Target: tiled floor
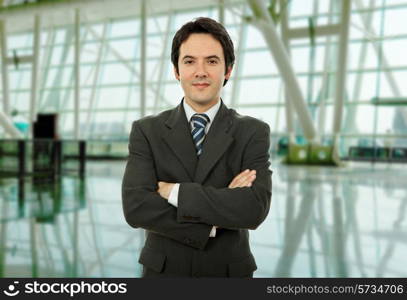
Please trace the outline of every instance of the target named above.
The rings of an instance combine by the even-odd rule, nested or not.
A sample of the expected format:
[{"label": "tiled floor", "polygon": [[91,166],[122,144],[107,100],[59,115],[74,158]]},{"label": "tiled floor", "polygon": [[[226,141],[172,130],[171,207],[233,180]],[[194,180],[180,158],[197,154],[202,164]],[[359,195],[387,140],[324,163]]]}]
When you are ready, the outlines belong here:
[{"label": "tiled floor", "polygon": [[[349,165],[344,168],[286,166],[273,163],[273,193],[271,210],[267,219],[256,231],[251,231],[252,252],[256,258],[258,267],[254,277],[406,277],[405,258],[407,251],[407,224],[405,220],[407,201],[407,165],[399,165],[362,163]],[[58,183],[33,184],[29,179],[23,182],[16,179],[0,179],[0,277],[139,277],[142,267],[136,262],[143,243],[144,231],[129,227],[124,221],[121,204],[121,181],[125,163],[100,161],[87,163],[87,176],[84,182],[73,176],[63,177]]]}]

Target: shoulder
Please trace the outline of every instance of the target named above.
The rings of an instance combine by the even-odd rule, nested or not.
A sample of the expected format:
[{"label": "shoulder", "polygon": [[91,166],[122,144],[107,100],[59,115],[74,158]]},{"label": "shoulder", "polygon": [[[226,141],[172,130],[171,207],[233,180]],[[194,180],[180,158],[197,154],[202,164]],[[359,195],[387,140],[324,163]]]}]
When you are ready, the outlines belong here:
[{"label": "shoulder", "polygon": [[144,132],[147,132],[153,130],[153,129],[163,125],[170,115],[174,109],[170,109],[159,113],[159,114],[146,116],[137,120],[133,122],[132,126],[133,130],[134,128],[138,128]]},{"label": "shoulder", "polygon": [[237,131],[245,132],[245,133],[249,134],[253,134],[256,132],[260,131],[269,133],[270,129],[269,125],[265,122],[261,120],[251,116],[243,115],[239,113],[235,110],[233,109],[229,109],[229,113]]}]

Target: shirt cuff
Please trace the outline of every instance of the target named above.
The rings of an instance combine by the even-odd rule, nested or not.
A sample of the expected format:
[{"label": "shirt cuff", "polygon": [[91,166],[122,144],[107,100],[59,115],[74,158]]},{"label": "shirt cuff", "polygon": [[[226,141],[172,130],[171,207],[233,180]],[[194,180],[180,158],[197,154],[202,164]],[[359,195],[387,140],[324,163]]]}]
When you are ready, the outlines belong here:
[{"label": "shirt cuff", "polygon": [[213,226],[211,231],[209,237],[216,237],[216,228],[218,227],[214,226]]},{"label": "shirt cuff", "polygon": [[179,188],[180,184],[179,183],[175,183],[174,186],[173,186],[168,199],[168,202],[172,205],[176,207],[178,206],[178,196]]}]

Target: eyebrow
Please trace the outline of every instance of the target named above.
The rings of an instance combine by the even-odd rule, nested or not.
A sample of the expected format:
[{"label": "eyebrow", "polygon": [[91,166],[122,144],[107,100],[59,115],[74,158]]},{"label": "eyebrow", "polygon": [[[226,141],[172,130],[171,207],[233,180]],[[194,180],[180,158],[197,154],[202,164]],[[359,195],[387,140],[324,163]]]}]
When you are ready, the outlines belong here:
[{"label": "eyebrow", "polygon": [[[215,58],[219,60],[221,59],[216,55],[211,55],[204,58],[206,59],[210,59]],[[193,59],[197,58],[195,57],[190,55],[186,55],[182,58],[183,60],[188,58]]]}]

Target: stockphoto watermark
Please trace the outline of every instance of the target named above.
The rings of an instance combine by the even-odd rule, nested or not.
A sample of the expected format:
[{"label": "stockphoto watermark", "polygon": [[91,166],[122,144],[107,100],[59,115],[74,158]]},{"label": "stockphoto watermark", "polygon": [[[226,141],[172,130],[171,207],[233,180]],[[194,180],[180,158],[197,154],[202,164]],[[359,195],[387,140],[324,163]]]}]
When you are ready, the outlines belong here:
[{"label": "stockphoto watermark", "polygon": [[7,296],[12,297],[22,294],[66,294],[73,298],[77,294],[123,294],[127,293],[127,283],[108,283],[104,281],[100,282],[92,283],[85,282],[83,281],[70,283],[56,282],[49,283],[45,282],[39,282],[35,280],[32,282],[27,282],[23,284],[18,281],[15,281],[7,286],[7,288],[3,290],[3,294]]}]

